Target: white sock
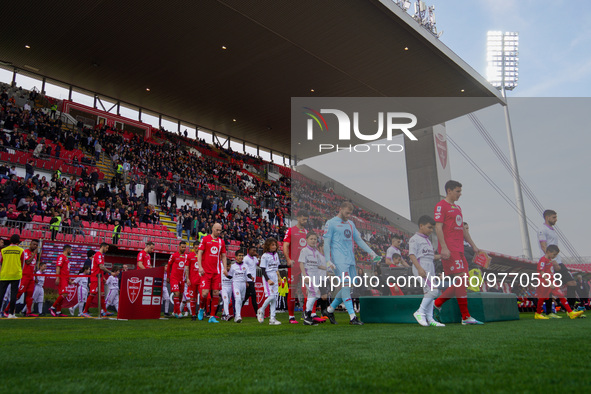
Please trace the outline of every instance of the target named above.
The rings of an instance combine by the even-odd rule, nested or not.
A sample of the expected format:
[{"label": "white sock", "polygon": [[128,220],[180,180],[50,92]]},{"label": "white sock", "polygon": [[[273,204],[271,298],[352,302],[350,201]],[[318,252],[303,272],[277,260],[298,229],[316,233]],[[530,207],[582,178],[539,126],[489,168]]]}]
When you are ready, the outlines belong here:
[{"label": "white sock", "polygon": [[428,309],[432,299],[425,296],[424,296],[418,310],[419,314],[426,315],[428,314]]},{"label": "white sock", "polygon": [[39,314],[43,313],[43,302],[39,302],[38,305],[38,312]]},{"label": "white sock", "polygon": [[306,312],[312,312],[313,306],[314,308],[314,303],[316,302],[317,298],[312,297],[307,299],[306,308]]},{"label": "white sock", "polygon": [[228,300],[223,299],[223,307],[224,315],[228,316],[229,314],[229,302],[226,301]]},{"label": "white sock", "polygon": [[330,305],[327,307],[327,311],[330,313],[334,313],[335,309]]},{"label": "white sock", "polygon": [[166,299],[164,302],[164,309],[166,314],[168,314],[169,310],[169,306],[170,304]]},{"label": "white sock", "polygon": [[[276,302],[271,302],[270,305],[270,317],[271,319],[275,319],[276,311]],[[270,296],[269,298],[271,298]]]},{"label": "white sock", "polygon": [[356,316],[356,314],[355,313],[351,313],[350,316],[350,318],[351,320],[355,318]]},{"label": "white sock", "polygon": [[432,320],[433,320],[433,316],[434,304],[435,299],[434,298],[430,298],[430,302],[426,310],[427,310],[426,317],[427,315],[427,319]]}]

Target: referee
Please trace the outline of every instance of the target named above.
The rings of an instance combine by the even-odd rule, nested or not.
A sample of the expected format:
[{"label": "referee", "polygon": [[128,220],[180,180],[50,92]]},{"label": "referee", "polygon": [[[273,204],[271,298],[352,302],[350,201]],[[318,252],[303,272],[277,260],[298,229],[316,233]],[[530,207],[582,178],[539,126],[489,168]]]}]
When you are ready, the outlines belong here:
[{"label": "referee", "polygon": [[24,262],[24,250],[18,246],[21,243],[19,234],[13,234],[10,239],[10,246],[4,248],[0,253],[0,299],[5,297],[4,296],[9,285],[11,289],[8,319],[9,318],[16,318],[14,313],[15,311],[19,283],[22,277],[22,269]]}]

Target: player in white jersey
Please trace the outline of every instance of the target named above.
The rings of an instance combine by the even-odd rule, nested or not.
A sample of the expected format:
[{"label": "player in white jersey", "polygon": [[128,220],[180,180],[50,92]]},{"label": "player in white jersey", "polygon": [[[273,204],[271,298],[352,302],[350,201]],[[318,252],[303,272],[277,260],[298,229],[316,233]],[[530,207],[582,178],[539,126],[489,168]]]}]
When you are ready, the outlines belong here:
[{"label": "player in white jersey", "polygon": [[258,306],[256,294],[256,273],[259,262],[256,252],[256,248],[253,246],[249,246],[247,252],[247,253],[244,257],[244,263],[247,267],[250,275],[247,280],[247,285],[246,294],[244,298],[243,305],[249,298],[254,310],[255,316],[258,311]]},{"label": "player in white jersey", "polygon": [[433,315],[434,301],[439,294],[439,290],[432,285],[432,279],[436,274],[433,260],[441,256],[435,255],[433,247],[429,237],[432,233],[435,225],[434,219],[429,216],[425,215],[420,217],[418,222],[419,230],[409,241],[409,257],[412,263],[413,275],[422,279],[424,297],[419,308],[413,315],[417,321],[422,326],[444,327],[444,324],[438,322],[433,319]]},{"label": "player in white jersey", "polygon": [[246,294],[246,285],[247,279],[252,279],[252,275],[249,273],[247,265],[243,262],[244,252],[240,251],[237,251],[235,256],[236,260],[235,263],[231,265],[226,276],[232,279],[232,290],[234,298],[234,302],[235,316],[234,321],[239,324],[242,320],[241,315],[241,307]]},{"label": "player in white jersey", "polygon": [[302,275],[302,282],[306,288],[307,298],[305,308],[304,325],[318,325],[311,313],[315,312],[315,303],[321,296],[320,269],[326,267],[322,266],[321,253],[316,249],[318,237],[314,232],[309,232],[306,236],[306,247],[301,250],[299,257],[299,262]]},{"label": "player in white jersey", "polygon": [[38,310],[37,314],[41,315],[43,314],[44,294],[44,288],[45,276],[39,276],[44,274],[46,267],[46,262],[39,262],[39,269],[36,274],[35,279],[35,286],[33,294],[33,303],[37,304]]},{"label": "player in white jersey", "polygon": [[119,279],[118,281],[119,268],[113,268],[111,276],[107,279],[106,283],[108,287],[108,292],[105,300],[106,304],[106,307],[113,306],[118,312],[119,296]]},{"label": "player in white jersey", "polygon": [[[221,292],[223,304],[223,316],[220,318],[225,321],[229,321],[232,316],[230,312],[230,304],[232,300],[232,293],[233,295],[232,286],[232,278],[227,277],[226,275],[222,274],[221,277]],[[227,261],[227,265],[226,270],[229,270],[231,266],[231,261]]]},{"label": "player in white jersey", "polygon": [[[547,246],[552,245],[558,246],[559,239],[554,227],[557,221],[557,213],[553,210],[545,210],[543,213],[544,223],[538,232],[539,245],[543,255],[545,255]],[[569,304],[574,306],[576,302],[576,282],[565,265],[561,261],[560,254],[554,260],[560,265],[560,271],[556,272],[561,275],[561,282],[567,286],[566,298]],[[552,318],[560,318],[559,316],[552,312],[552,298],[550,297],[546,302],[546,314]]]},{"label": "player in white jersey", "polygon": [[261,258],[260,268],[261,267],[264,279],[263,284],[266,298],[263,304],[257,313],[257,318],[260,324],[264,322],[264,314],[267,306],[270,306],[270,316],[269,325],[278,325],[282,324],[276,319],[276,308],[278,292],[278,285],[280,276],[278,271],[280,263],[279,257],[277,251],[277,240],[274,238],[268,238],[265,242],[263,248],[264,255]]},{"label": "player in white jersey", "polygon": [[[88,295],[89,286],[88,288],[89,278],[87,277],[77,277],[73,280],[77,287],[77,304],[69,309],[71,316],[74,316],[76,307],[78,308],[79,316],[82,315],[83,311]],[[77,273],[80,275],[90,275],[90,266],[85,266]]]}]

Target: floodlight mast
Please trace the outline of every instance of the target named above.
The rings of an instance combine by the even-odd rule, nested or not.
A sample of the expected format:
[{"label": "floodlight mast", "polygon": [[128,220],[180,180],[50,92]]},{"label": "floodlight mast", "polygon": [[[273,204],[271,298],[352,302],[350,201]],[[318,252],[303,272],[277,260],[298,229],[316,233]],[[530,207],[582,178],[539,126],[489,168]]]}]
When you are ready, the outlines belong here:
[{"label": "floodlight mast", "polygon": [[523,255],[530,260],[533,258],[528,229],[520,179],[509,112],[506,91],[512,90],[517,86],[518,76],[518,32],[507,32],[489,31],[487,43],[487,78],[492,85],[501,90],[502,95],[506,102],[504,106],[505,121],[509,146],[511,164],[514,175],[514,189],[517,206],[519,210],[520,225]]}]

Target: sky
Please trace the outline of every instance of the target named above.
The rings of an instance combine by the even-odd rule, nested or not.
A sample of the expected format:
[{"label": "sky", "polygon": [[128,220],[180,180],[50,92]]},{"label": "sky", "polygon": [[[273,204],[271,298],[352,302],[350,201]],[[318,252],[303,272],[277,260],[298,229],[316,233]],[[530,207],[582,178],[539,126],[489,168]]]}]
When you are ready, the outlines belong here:
[{"label": "sky", "polygon": [[[436,6],[437,29],[444,32],[440,39],[479,73],[485,76],[486,64],[486,35],[488,30],[517,31],[520,36],[519,86],[508,95],[516,152],[520,174],[543,206],[558,211],[558,226],[581,256],[591,256],[591,245],[587,240],[586,224],[591,220],[591,213],[585,209],[591,194],[587,148],[591,145],[590,120],[591,97],[591,3],[584,1],[480,0],[469,1],[459,0],[453,1],[429,0],[427,4]],[[470,225],[472,237],[480,248],[515,256],[523,255],[518,216],[515,212],[451,145],[449,155],[452,177],[464,183],[463,195],[459,202]],[[373,168],[388,168],[370,177],[364,164],[352,168],[346,165],[347,154],[331,154],[302,162],[363,193],[383,205],[406,217],[410,216],[406,180],[406,167],[403,155],[375,156],[355,159],[370,162]],[[513,179],[466,117],[447,122],[447,132],[514,202]],[[498,105],[475,113],[505,154],[509,156],[507,137],[502,107]],[[540,255],[536,233],[543,220],[534,206],[526,199],[525,209],[534,226],[528,230],[534,258]],[[344,165],[334,165],[342,159]],[[333,165],[325,166],[328,159]],[[396,142],[408,143],[400,138]]]}]

